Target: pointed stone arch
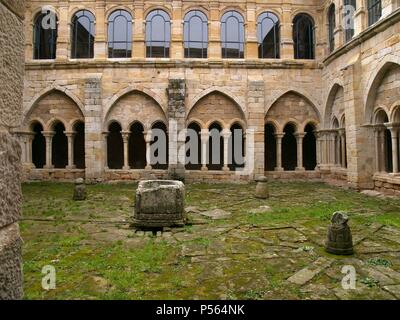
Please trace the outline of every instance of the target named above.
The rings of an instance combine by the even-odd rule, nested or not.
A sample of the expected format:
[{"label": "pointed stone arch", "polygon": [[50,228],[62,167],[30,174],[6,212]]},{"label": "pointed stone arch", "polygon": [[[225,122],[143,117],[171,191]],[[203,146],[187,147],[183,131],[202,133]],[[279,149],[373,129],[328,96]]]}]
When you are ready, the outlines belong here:
[{"label": "pointed stone arch", "polygon": [[392,55],[388,55],[383,59],[375,70],[371,75],[367,84],[365,94],[364,93],[365,98],[364,102],[365,122],[369,124],[373,122],[374,111],[376,107],[375,103],[377,96],[379,88],[387,73],[391,69],[400,67],[400,57]]},{"label": "pointed stone arch", "polygon": [[247,109],[245,103],[235,95],[231,92],[223,88],[222,88],[214,86],[207,89],[206,89],[200,93],[192,99],[188,109],[187,110],[187,114],[189,115],[192,110],[197,104],[198,102],[207,96],[213,93],[218,93],[224,95],[234,103],[235,103],[242,113],[243,119],[247,119]]},{"label": "pointed stone arch", "polygon": [[[339,80],[335,80],[334,84],[332,85],[326,100],[323,121],[324,119],[324,124],[323,124],[325,128],[330,128],[332,116],[336,116],[336,117],[340,114],[335,114],[334,109],[340,107],[336,105],[340,99],[341,98],[343,98],[343,89],[344,91],[343,84]],[[341,100],[342,106],[343,111],[344,109],[343,100],[342,102]],[[342,112],[338,112],[336,113],[340,113]]]}]

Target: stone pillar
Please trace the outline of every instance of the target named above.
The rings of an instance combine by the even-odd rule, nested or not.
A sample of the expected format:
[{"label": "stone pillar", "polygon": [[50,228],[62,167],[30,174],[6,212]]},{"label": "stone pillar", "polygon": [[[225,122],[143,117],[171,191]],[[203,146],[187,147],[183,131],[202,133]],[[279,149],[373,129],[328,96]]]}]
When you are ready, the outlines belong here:
[{"label": "stone pillar", "polygon": [[33,133],[29,133],[27,134],[26,143],[26,163],[30,168],[34,168],[33,160],[32,145],[34,138],[35,134]]},{"label": "stone pillar", "polygon": [[67,135],[68,143],[68,164],[67,169],[75,169],[76,167],[74,164],[74,140],[76,133],[77,132],[65,132],[66,137]]},{"label": "stone pillar", "polygon": [[254,171],[253,173],[254,178],[265,174],[265,149],[264,137],[265,121],[265,82],[260,80],[258,81],[248,81],[247,99],[248,117],[250,120],[248,122],[248,134],[246,139],[247,143],[246,148],[246,169],[247,167],[250,175],[252,167]]},{"label": "stone pillar", "polygon": [[391,132],[392,146],[392,156],[393,170],[393,174],[398,174],[399,172],[399,153],[398,155],[399,149],[399,143],[398,139],[399,131],[399,127],[394,125],[388,125],[387,127],[390,131]]},{"label": "stone pillar", "polygon": [[85,110],[85,157],[86,171],[85,169],[86,180],[91,181],[95,181],[103,176],[104,164],[104,159],[106,156],[103,149],[102,122],[102,93],[101,74],[88,74],[85,83],[84,92],[85,100],[84,98]]},{"label": "stone pillar", "polygon": [[305,171],[305,169],[303,166],[303,140],[305,136],[305,133],[298,133],[294,136],[296,136],[297,144],[297,166],[296,171]]},{"label": "stone pillar", "polygon": [[285,134],[283,133],[277,133],[276,135],[275,133],[276,141],[276,154],[277,158],[276,160],[277,166],[275,169],[275,171],[282,171],[284,170],[282,166],[282,140]]},{"label": "stone pillar", "polygon": [[255,3],[247,3],[247,8],[245,20],[246,22],[245,53],[245,58],[249,60],[253,60],[258,59],[258,51],[257,28],[257,24],[256,7]]},{"label": "stone pillar", "polygon": [[380,165],[381,172],[386,172],[387,166],[387,159],[386,154],[387,146],[385,136],[385,127],[382,127],[382,128],[379,133],[380,137],[380,146],[379,144],[380,150],[379,154],[380,158]]},{"label": "stone pillar", "polygon": [[[124,161],[123,170],[130,170],[129,161],[129,139],[131,132],[129,131],[122,131],[121,133],[123,141],[123,149]],[[151,153],[150,152],[150,147],[148,150],[147,148],[147,137],[146,139],[146,161],[147,159],[147,152]],[[150,140],[151,142],[151,138],[150,136]],[[151,131],[150,134],[151,136]]]},{"label": "stone pillar", "polygon": [[96,11],[95,15],[96,19],[95,30],[96,33],[94,47],[94,58],[97,60],[103,60],[108,57],[107,42],[107,27],[105,13],[105,0],[96,0]]},{"label": "stone pillar", "polygon": [[103,132],[104,142],[103,141],[104,158],[104,169],[107,170],[109,169],[108,164],[108,140],[109,132]]},{"label": "stone pillar", "polygon": [[380,128],[378,127],[374,127],[374,132],[375,150],[375,172],[380,172],[381,167],[380,152]]},{"label": "stone pillar", "polygon": [[345,129],[341,129],[339,132],[341,144],[341,165],[344,169],[346,166],[346,140]]},{"label": "stone pillar", "polygon": [[358,35],[360,33],[366,28],[367,24],[367,17],[365,8],[364,4],[365,0],[356,0],[356,11],[354,15],[354,36]]},{"label": "stone pillar", "polygon": [[314,132],[316,139],[316,152],[317,158],[316,156],[317,163],[317,167],[318,169],[321,163],[321,135],[318,131],[314,131]]},{"label": "stone pillar", "polygon": [[48,131],[43,131],[42,133],[45,138],[46,144],[46,163],[44,167],[46,169],[53,169],[54,167],[52,163],[52,139],[55,133],[56,132]]},{"label": "stone pillar", "polygon": [[231,137],[232,134],[230,130],[228,129],[224,129],[222,132],[223,139],[224,145],[224,150],[223,148],[224,154],[224,159],[223,171],[228,171],[230,170],[228,165],[229,163],[229,141]]},{"label": "stone pillar", "polygon": [[201,137],[201,155],[202,165],[201,169],[202,171],[206,171],[208,170],[207,166],[208,158],[208,150],[209,134],[209,130],[207,129],[201,129],[200,135]]},{"label": "stone pillar", "polygon": [[292,29],[293,27],[292,14],[292,10],[290,4],[284,4],[282,8],[283,14],[282,13],[281,30],[281,59],[294,59],[294,50],[293,33]]},{"label": "stone pillar", "polygon": [[220,10],[218,2],[210,2],[210,8],[209,31],[209,59],[213,60],[217,60],[221,59],[222,55],[221,49],[220,18]]},{"label": "stone pillar", "polygon": [[182,0],[172,0],[172,11],[171,42],[171,59],[182,59],[184,55],[183,40],[183,28],[182,19],[183,21],[182,12]]},{"label": "stone pillar", "polygon": [[134,2],[134,8],[135,16],[134,14],[133,37],[133,51],[132,55],[134,59],[144,59],[146,54],[145,39],[145,21],[146,17],[144,17],[144,1],[138,0]]},{"label": "stone pillar", "polygon": [[68,13],[69,9],[69,5],[68,1],[64,1],[59,4],[58,12],[58,36],[57,40],[56,59],[62,61],[66,61],[70,55],[70,23]]},{"label": "stone pillar", "polygon": [[25,1],[18,1],[0,0],[0,55],[1,59],[0,86],[0,185],[1,194],[0,209],[0,300],[23,299],[23,283],[21,250],[22,242],[20,235],[18,222],[21,216],[22,195],[21,190],[21,147],[17,139],[12,135],[11,130],[20,126],[22,114],[24,78],[25,37],[24,25]]},{"label": "stone pillar", "polygon": [[186,84],[184,79],[170,79],[168,89],[168,110],[169,126],[168,130],[169,148],[169,162],[168,171],[171,178],[183,180],[185,177],[185,153],[186,131],[186,111],[185,106]]},{"label": "stone pillar", "polygon": [[146,165],[145,169],[148,170],[152,170],[151,159],[151,149],[152,135],[152,131],[150,130],[146,131],[148,132],[144,132],[144,134],[146,145]]}]

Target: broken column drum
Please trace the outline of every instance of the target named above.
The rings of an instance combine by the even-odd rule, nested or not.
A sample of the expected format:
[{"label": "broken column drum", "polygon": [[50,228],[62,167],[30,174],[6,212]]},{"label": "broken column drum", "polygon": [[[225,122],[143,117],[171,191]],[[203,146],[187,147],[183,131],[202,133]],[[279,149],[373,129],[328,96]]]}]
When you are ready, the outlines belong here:
[{"label": "broken column drum", "polygon": [[347,223],[349,219],[345,212],[337,212],[333,214],[331,224],[328,229],[328,233],[325,248],[327,252],[338,255],[350,255],[354,253],[353,246],[352,236],[351,231]]},{"label": "broken column drum", "polygon": [[179,226],[185,225],[187,218],[184,208],[185,206],[185,187],[183,183],[179,181],[165,180],[156,180],[154,181],[141,181],[136,192],[136,199],[133,223],[134,227],[149,228],[153,228]]},{"label": "broken column drum", "polygon": [[256,189],[256,195],[255,193],[256,198],[262,199],[266,199],[269,198],[269,192],[268,183],[268,179],[264,176],[260,177],[255,181],[257,182]]}]

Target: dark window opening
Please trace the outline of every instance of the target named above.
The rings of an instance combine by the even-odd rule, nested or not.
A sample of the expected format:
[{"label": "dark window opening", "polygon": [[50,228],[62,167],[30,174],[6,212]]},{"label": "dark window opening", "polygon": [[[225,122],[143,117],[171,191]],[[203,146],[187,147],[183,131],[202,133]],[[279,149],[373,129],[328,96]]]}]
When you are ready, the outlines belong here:
[{"label": "dark window opening", "polygon": [[107,140],[107,151],[108,167],[111,169],[122,169],[124,162],[124,154],[123,156],[124,150],[123,141],[121,131],[121,127],[118,123],[114,122],[109,126],[109,132]]},{"label": "dark window opening", "polygon": [[[52,15],[56,15],[53,13],[49,12],[45,14],[43,13],[38,15],[35,20],[34,27],[34,59],[55,59],[56,57],[57,40],[58,34],[58,21],[56,17],[55,24],[51,19]],[[50,18],[48,17],[50,13]]]},{"label": "dark window opening", "polygon": [[381,18],[382,14],[382,7],[381,0],[368,0],[368,25],[370,26],[375,23]]},{"label": "dark window opening", "polygon": [[314,59],[315,57],[314,40],[315,36],[314,25],[312,18],[305,14],[299,14],[294,18],[293,25],[293,37],[294,45],[295,59]]},{"label": "dark window opening", "polygon": [[295,127],[291,124],[289,124],[285,126],[284,131],[285,134],[282,140],[282,163],[284,170],[289,171],[293,171],[296,169],[297,165],[297,141],[295,135]]},{"label": "dark window opening", "polygon": [[223,15],[221,21],[221,36],[222,58],[239,59],[244,59],[244,20],[241,14],[235,11],[229,11]]},{"label": "dark window opening", "polygon": [[315,128],[311,125],[310,124],[306,126],[305,131],[305,135],[303,139],[303,164],[306,170],[315,170],[317,163],[316,138],[314,132]]},{"label": "dark window opening", "polygon": [[85,126],[83,122],[79,122],[74,126],[74,130],[76,133],[74,139],[74,163],[77,169],[85,169]]},{"label": "dark window opening", "polygon": [[68,164],[68,139],[65,133],[65,129],[64,125],[60,122],[58,122],[53,129],[55,133],[52,139],[52,163],[55,168],[60,169],[66,168]]},{"label": "dark window opening", "polygon": [[171,28],[171,24],[169,15],[164,11],[160,10],[156,10],[149,13],[146,20],[146,56],[149,58],[169,58],[170,54]]},{"label": "dark window opening", "polygon": [[222,170],[224,163],[224,143],[222,134],[222,128],[219,124],[215,123],[209,127],[210,138],[209,136],[209,156],[208,154],[209,162],[207,166],[209,170]]},{"label": "dark window opening", "polygon": [[78,59],[93,58],[94,56],[95,27],[95,19],[94,15],[90,12],[86,10],[83,10],[76,13],[73,18],[72,23],[72,59]]},{"label": "dark window opening", "polygon": [[229,142],[229,159],[228,157],[229,162],[228,166],[231,171],[245,167],[244,159],[245,155],[245,141],[243,128],[239,124],[235,124],[230,128],[231,136]]},{"label": "dark window opening", "polygon": [[328,16],[328,31],[329,51],[332,52],[333,52],[335,48],[335,44],[334,33],[336,25],[335,12],[335,5],[333,4],[329,7]]},{"label": "dark window opening", "polygon": [[[186,156],[188,160],[186,165],[186,169],[189,170],[201,170],[202,165],[201,162],[201,129],[199,125],[195,123],[191,123],[188,127],[189,130],[191,130],[191,135],[188,134],[186,138]],[[193,162],[195,163],[193,163],[189,160],[196,157],[192,156],[195,155],[197,151],[197,157]],[[197,134],[196,135],[195,137],[193,133]]]},{"label": "dark window opening", "polygon": [[45,166],[46,162],[46,142],[45,138],[42,133],[43,132],[43,128],[41,124],[37,123],[33,126],[34,137],[32,143],[32,161],[36,169],[37,168],[42,168]]},{"label": "dark window opening", "polygon": [[143,169],[147,166],[146,155],[146,143],[144,133],[144,128],[142,124],[136,121],[130,128],[131,133],[129,139],[129,164],[130,168],[135,169]]},{"label": "dark window opening", "polygon": [[274,171],[277,165],[276,144],[275,129],[273,125],[271,124],[266,124],[265,127],[265,146],[264,150],[265,158],[265,171]]},{"label": "dark window opening", "polygon": [[[155,150],[154,154],[156,158],[160,160],[160,157],[163,163],[156,162],[155,165],[153,159],[152,162],[152,168],[154,169],[167,170],[168,168],[169,152],[168,148],[169,146],[168,139],[167,128],[165,124],[161,122],[157,122],[157,123],[153,125],[152,130],[156,129],[161,130],[164,132],[166,143],[162,148],[164,148],[164,150]],[[153,134],[154,139],[151,143],[151,147],[152,146],[156,143],[158,143],[158,139],[160,139],[155,135]],[[160,151],[164,153],[165,155],[165,159],[164,157],[160,152]]]},{"label": "dark window opening", "polygon": [[130,58],[132,55],[132,17],[129,12],[122,10],[117,10],[110,15],[108,22],[108,54],[109,58]]},{"label": "dark window opening", "polygon": [[344,25],[345,31],[345,41],[348,42],[353,38],[355,29],[354,28],[354,15],[357,7],[356,6],[356,0],[345,0],[344,3],[344,15],[345,27]]},{"label": "dark window opening", "polygon": [[271,58],[280,59],[280,25],[278,17],[274,14],[270,12],[265,12],[259,16],[257,24],[258,49],[259,53],[259,58]]}]

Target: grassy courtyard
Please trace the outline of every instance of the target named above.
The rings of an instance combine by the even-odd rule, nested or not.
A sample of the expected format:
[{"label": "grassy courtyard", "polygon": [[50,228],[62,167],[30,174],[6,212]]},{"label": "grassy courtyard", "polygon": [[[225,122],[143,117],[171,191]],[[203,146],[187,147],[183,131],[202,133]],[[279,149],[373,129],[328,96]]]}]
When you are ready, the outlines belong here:
[{"label": "grassy courtyard", "polygon": [[[132,229],[131,224],[136,184],[112,184],[88,186],[89,198],[84,202],[72,202],[73,184],[33,183],[23,185],[24,203],[21,230],[24,241],[23,252],[26,299],[400,299],[400,199],[383,197],[370,197],[356,192],[333,187],[320,183],[274,183],[270,185],[271,199],[260,200],[253,197],[255,185],[217,184],[187,184],[187,208],[191,223],[184,228],[167,230],[157,235]],[[345,257],[334,256],[324,252],[323,245],[332,212],[341,210],[348,212],[356,251],[355,256]],[[42,290],[42,268],[47,265],[55,266],[57,274],[56,290]],[[357,272],[356,290],[344,290],[341,285],[344,265],[354,266]],[[222,219],[211,219],[201,213],[220,208],[226,216]],[[298,283],[287,280],[302,270],[313,276]]]}]

